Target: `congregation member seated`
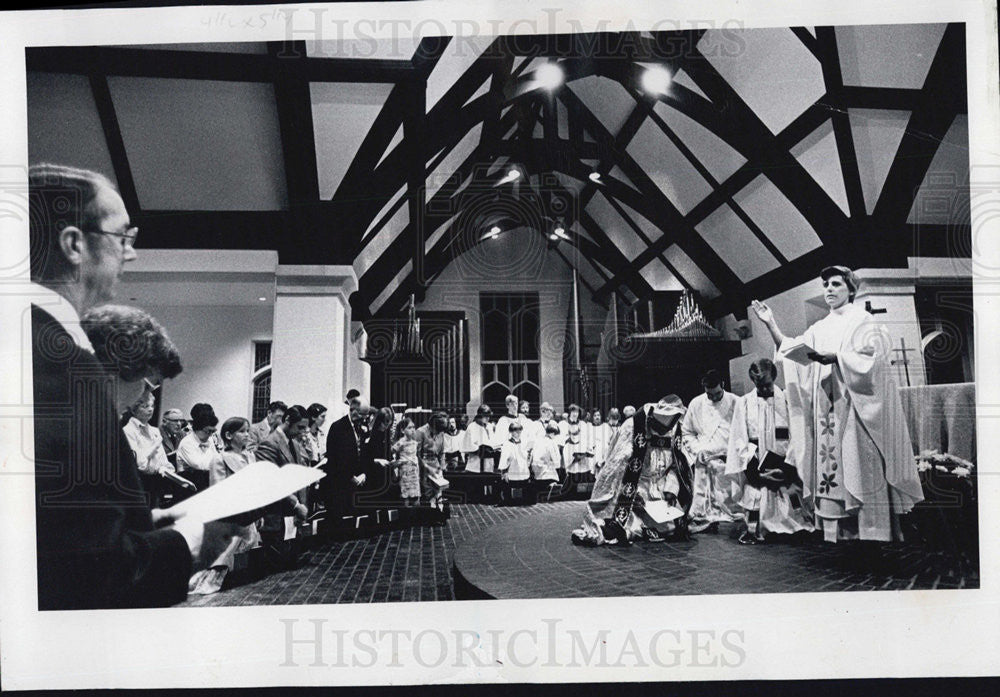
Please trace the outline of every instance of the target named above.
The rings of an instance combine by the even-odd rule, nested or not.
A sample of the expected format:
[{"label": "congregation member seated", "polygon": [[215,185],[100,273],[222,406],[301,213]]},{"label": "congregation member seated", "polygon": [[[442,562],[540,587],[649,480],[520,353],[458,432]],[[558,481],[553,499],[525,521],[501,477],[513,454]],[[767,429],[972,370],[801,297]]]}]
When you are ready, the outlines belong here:
[{"label": "congregation member seated", "polygon": [[[208,565],[205,569],[193,574],[189,582],[189,593],[197,595],[211,594],[221,590],[226,579],[234,567],[236,555],[260,545],[261,541],[256,521],[248,521],[246,525],[241,525],[235,529],[228,543]],[[255,461],[254,453],[249,448],[251,436],[249,420],[242,417],[231,417],[225,421],[219,431],[220,439],[224,445],[222,457],[213,462],[209,473],[210,485],[214,485],[239,471]]]},{"label": "congregation member seated", "polygon": [[897,515],[907,513],[924,498],[899,392],[890,365],[888,333],[863,308],[853,304],[860,284],[852,270],[842,265],[824,268],[820,275],[828,314],[808,328],[801,337],[789,338],[781,332],[769,306],[754,299],[752,307],[773,338],[783,367],[791,430],[787,458],[803,479],[807,506],[814,511],[816,527],[822,529],[826,542],[850,539],[884,542],[892,540],[899,529]]},{"label": "congregation member seated", "polygon": [[681,419],[686,411],[681,400],[675,395],[667,395],[654,404],[649,404],[624,422],[612,441],[606,464],[599,472],[580,528],[573,531],[571,539],[574,544],[589,546],[624,543],[640,538],[655,542],[663,540],[667,535],[686,533],[686,515],[691,503],[690,475],[685,459],[678,446]]},{"label": "congregation member seated", "polygon": [[445,457],[446,467],[446,471],[459,471],[464,469],[464,463],[462,451],[462,445],[464,440],[465,434],[464,428],[460,430],[458,424],[458,420],[454,417],[449,417],[448,422],[448,426],[444,436]]},{"label": "congregation member seated", "polygon": [[180,442],[189,431],[188,423],[180,409],[172,408],[163,412],[160,421],[160,429],[165,455],[171,464],[176,465],[176,452]]},{"label": "congregation member seated", "polygon": [[732,490],[725,478],[725,462],[728,449],[730,426],[737,398],[724,388],[722,376],[717,370],[709,370],[703,377],[701,382],[704,392],[691,400],[682,423],[682,446],[693,473],[693,497],[690,514],[691,520],[690,530],[695,533],[703,531],[717,532],[719,523],[735,520],[743,516],[732,497]]},{"label": "congregation member seated", "polygon": [[466,431],[462,451],[465,456],[467,472],[492,472],[494,467],[494,428],[490,421],[492,411],[488,405],[483,404],[478,407],[474,421],[470,423]]},{"label": "congregation member seated", "polygon": [[287,409],[287,405],[283,402],[279,401],[269,403],[265,418],[259,422],[252,425],[250,431],[250,449],[255,449],[259,443],[265,439],[281,422]]},{"label": "congregation member seated", "polygon": [[191,433],[184,437],[178,447],[177,454],[177,472],[196,486],[200,492],[209,486],[209,473],[218,459],[221,459],[221,452],[217,446],[215,437],[219,420],[210,404],[198,403],[191,408]]},{"label": "congregation member seated", "polygon": [[155,397],[153,391],[147,391],[128,409],[131,416],[122,429],[135,456],[141,480],[154,505],[158,505],[170,489],[163,477],[174,474],[175,469],[168,459],[163,444],[163,439],[158,429],[149,423],[154,411]]},{"label": "congregation member seated", "polygon": [[[515,502],[526,503],[530,502],[527,494],[527,485],[531,477],[530,464],[532,449],[532,445],[522,441],[523,427],[521,423],[514,421],[508,425],[509,436],[507,441],[503,444],[500,454],[500,462],[498,470],[501,474],[502,479],[501,494],[501,501],[508,505]],[[516,498],[513,494],[516,490],[520,494]]]},{"label": "congregation member seated", "polygon": [[420,465],[417,453],[418,442],[416,436],[417,429],[411,418],[403,416],[397,425],[394,442],[392,446],[393,464],[398,473],[400,495],[406,507],[414,507],[420,504],[421,488]]},{"label": "congregation member seated", "polygon": [[748,374],[756,388],[737,399],[732,420],[726,463],[726,472],[740,492],[738,503],[744,509],[747,528],[739,539],[740,544],[751,545],[763,541],[766,533],[787,534],[813,530],[813,526],[802,506],[802,481],[794,467],[784,463],[789,437],[788,409],[784,391],[774,384],[778,370],[771,360],[764,358],[751,363]]}]

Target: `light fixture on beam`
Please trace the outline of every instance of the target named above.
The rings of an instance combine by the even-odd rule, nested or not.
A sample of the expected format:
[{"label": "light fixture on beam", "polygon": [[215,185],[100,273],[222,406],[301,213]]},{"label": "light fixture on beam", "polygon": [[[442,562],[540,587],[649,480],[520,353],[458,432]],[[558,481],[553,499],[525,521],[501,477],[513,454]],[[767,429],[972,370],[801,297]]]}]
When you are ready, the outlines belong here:
[{"label": "light fixture on beam", "polygon": [[552,62],[548,62],[541,65],[534,73],[535,81],[536,85],[545,89],[553,90],[561,86],[564,80],[564,74],[562,68],[557,64]]},{"label": "light fixture on beam", "polygon": [[672,81],[672,77],[669,71],[661,66],[653,66],[648,68],[642,73],[640,81],[644,91],[654,95],[665,94],[668,90]]},{"label": "light fixture on beam", "polygon": [[589,174],[589,178],[592,182],[597,183],[601,183],[601,174],[596,171]]},{"label": "light fixture on beam", "polygon": [[485,239],[495,239],[499,236],[502,231],[499,226],[493,225],[485,237]]}]

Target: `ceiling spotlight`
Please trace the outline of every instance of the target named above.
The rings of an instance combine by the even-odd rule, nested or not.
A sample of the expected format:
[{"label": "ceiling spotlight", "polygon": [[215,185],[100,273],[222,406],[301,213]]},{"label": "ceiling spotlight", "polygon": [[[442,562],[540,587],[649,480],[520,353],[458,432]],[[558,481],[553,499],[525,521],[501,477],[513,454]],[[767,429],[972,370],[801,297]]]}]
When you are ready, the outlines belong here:
[{"label": "ceiling spotlight", "polygon": [[553,233],[554,236],[559,237],[566,239],[567,237],[565,230],[562,225],[557,225],[554,230]]},{"label": "ceiling spotlight", "polygon": [[550,240],[556,241],[559,240],[559,235],[554,232],[549,236]]},{"label": "ceiling spotlight", "polygon": [[513,181],[518,179],[521,175],[519,170],[515,168],[511,168],[506,175],[506,179]]},{"label": "ceiling spotlight", "polygon": [[257,299],[262,302],[266,302],[267,298],[262,296]]},{"label": "ceiling spotlight", "polygon": [[537,85],[546,89],[554,89],[558,87],[563,83],[564,75],[562,68],[555,63],[548,62],[541,65],[535,72],[535,80]]},{"label": "ceiling spotlight", "polygon": [[501,228],[498,226],[492,226],[486,238],[491,239],[496,239],[501,232]]},{"label": "ceiling spotlight", "polygon": [[590,174],[589,177],[590,180],[596,183],[599,183],[601,179],[601,175],[600,173],[595,171]]},{"label": "ceiling spotlight", "polygon": [[663,94],[667,92],[672,80],[671,74],[664,68],[660,66],[656,66],[645,69],[641,77],[641,83],[642,87],[647,93],[654,94]]}]

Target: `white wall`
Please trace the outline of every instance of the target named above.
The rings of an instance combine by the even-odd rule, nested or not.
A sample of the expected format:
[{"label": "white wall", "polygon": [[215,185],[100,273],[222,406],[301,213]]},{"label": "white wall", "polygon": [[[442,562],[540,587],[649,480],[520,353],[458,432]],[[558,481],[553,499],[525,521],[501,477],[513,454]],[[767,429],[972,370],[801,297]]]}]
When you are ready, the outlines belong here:
[{"label": "white wall", "polygon": [[[470,412],[479,404],[482,386],[481,363],[481,330],[479,296],[482,292],[538,292],[540,303],[541,400],[550,402],[558,412],[563,409],[563,358],[572,359],[572,351],[564,342],[572,295],[572,272],[567,264],[553,251],[547,249],[545,240],[536,232],[525,230],[508,231],[496,239],[485,241],[452,261],[428,289],[424,301],[416,306],[418,310],[455,311],[464,310],[468,323],[470,363]],[[591,301],[589,292],[581,283],[580,290],[581,313],[586,321],[603,323],[605,310]]]},{"label": "white wall", "polygon": [[164,325],[180,352],[184,370],[178,377],[167,382],[163,389],[163,408],[180,408],[187,416],[192,405],[198,402],[210,403],[221,421],[231,416],[249,416],[251,404],[251,377],[253,370],[253,340],[270,340],[272,336],[273,311],[271,305],[258,306],[166,306],[142,305]]}]

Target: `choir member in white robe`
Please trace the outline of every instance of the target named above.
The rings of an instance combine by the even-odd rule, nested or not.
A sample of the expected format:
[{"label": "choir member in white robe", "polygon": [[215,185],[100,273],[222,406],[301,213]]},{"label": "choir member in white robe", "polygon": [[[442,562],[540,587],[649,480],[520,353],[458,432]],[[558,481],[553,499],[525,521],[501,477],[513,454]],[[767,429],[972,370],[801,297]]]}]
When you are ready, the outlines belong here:
[{"label": "choir member in white robe", "polygon": [[765,469],[759,466],[770,452],[785,458],[788,444],[788,410],[784,392],[774,384],[778,369],[770,359],[762,358],[750,365],[749,375],[756,388],[737,399],[732,420],[726,464],[726,474],[736,488],[734,494],[745,513],[748,528],[739,539],[740,544],[750,545],[764,540],[765,533],[786,534],[813,530],[810,513],[803,509],[801,477],[787,478],[781,470]]},{"label": "choir member in white robe", "polygon": [[492,412],[488,405],[479,405],[476,416],[473,422],[469,424],[466,430],[462,449],[466,462],[466,471],[473,472],[492,472],[494,464],[493,452],[494,434],[494,429],[489,419]]},{"label": "choir member in white robe", "polygon": [[540,406],[540,418],[536,423],[535,432],[536,440],[546,437],[548,424],[552,422],[560,433],[558,423],[555,419],[555,415],[553,407],[547,402],[543,402]]},{"label": "choir member in white robe", "polygon": [[[674,395],[668,395],[655,404],[646,404],[640,413],[625,420],[610,442],[606,464],[598,473],[581,527],[573,531],[571,538],[574,544],[589,546],[618,543],[622,540],[614,535],[606,537],[609,523],[616,523],[628,542],[639,536],[653,541],[662,540],[664,535],[675,531],[684,521],[683,511],[690,503],[690,482],[674,455],[673,442],[679,435],[681,417],[686,413],[682,401]],[[677,508],[679,517],[669,522],[651,527],[645,524],[640,509],[650,502]],[[626,481],[628,466],[634,455],[641,458],[641,468],[636,482],[631,485]],[[641,430],[639,434],[635,433],[637,422]],[[623,505],[623,495],[628,501]]]},{"label": "choir member in white robe", "polygon": [[612,430],[608,423],[603,422],[602,416],[599,410],[594,410],[592,417],[592,423],[590,431],[590,445],[594,454],[592,459],[593,469],[595,473],[603,466],[607,458],[608,448],[612,434]]},{"label": "choir member in white robe", "polygon": [[850,539],[888,541],[899,535],[895,515],[907,513],[924,498],[898,390],[890,370],[887,332],[863,309],[853,304],[860,283],[848,267],[832,266],[821,271],[825,301],[831,312],[806,330],[802,336],[792,339],[782,334],[769,307],[755,299],[752,307],[774,338],[784,373],[789,410],[790,440],[787,460],[800,471],[807,497],[827,541]]},{"label": "choir member in white robe", "polygon": [[561,466],[561,455],[558,441],[559,435],[559,429],[555,422],[550,421],[546,428],[546,437],[535,443],[532,449],[530,467],[532,477],[539,485],[541,493],[548,490],[549,485],[559,482],[558,470]]},{"label": "choir member in white robe", "polygon": [[730,521],[742,517],[734,500],[729,482],[724,480],[731,422],[737,397],[724,389],[722,378],[718,371],[711,370],[701,379],[705,393],[697,396],[690,402],[682,424],[682,446],[693,473],[693,498],[690,512],[691,532],[717,531],[719,522]]},{"label": "choir member in white robe", "polygon": [[464,429],[459,430],[457,418],[449,416],[447,429],[444,434],[444,441],[446,469],[449,471],[455,471],[463,469],[462,450],[465,434]]},{"label": "choir member in white robe", "polygon": [[505,407],[507,411],[505,414],[501,415],[494,426],[494,437],[493,446],[495,450],[500,450],[509,437],[509,427],[511,423],[519,421],[519,410],[518,412],[519,401],[517,397],[513,395],[508,395],[505,399]]},{"label": "choir member in white robe", "polygon": [[574,404],[569,407],[569,417],[566,425],[562,447],[563,462],[567,473],[573,481],[580,481],[591,479],[592,473],[591,452],[585,440],[589,426],[581,420],[581,408]]},{"label": "choir member in white robe", "polygon": [[532,420],[530,417],[530,403],[526,400],[521,400],[519,407],[519,421],[522,426],[522,440],[529,449],[538,438],[544,437],[544,425],[541,425],[539,421]]},{"label": "choir member in white robe", "polygon": [[530,479],[530,466],[531,446],[522,441],[523,428],[519,422],[512,422],[509,427],[509,439],[502,445],[500,453],[500,461],[498,469],[502,476],[501,497],[503,502],[509,504],[515,502],[514,489],[521,489],[520,499],[521,503],[529,503],[529,498],[524,494]]}]

